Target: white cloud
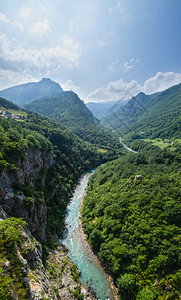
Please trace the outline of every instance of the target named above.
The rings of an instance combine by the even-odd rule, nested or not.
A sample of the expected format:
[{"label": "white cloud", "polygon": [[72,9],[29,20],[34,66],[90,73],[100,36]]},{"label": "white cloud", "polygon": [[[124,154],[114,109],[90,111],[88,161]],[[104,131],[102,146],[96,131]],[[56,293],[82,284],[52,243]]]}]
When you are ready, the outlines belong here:
[{"label": "white cloud", "polygon": [[6,16],[7,15],[2,14],[1,12],[0,15],[0,21],[5,23],[9,23],[9,21]]},{"label": "white cloud", "polygon": [[135,58],[131,58],[129,61],[124,63],[125,72],[129,72],[130,71],[134,68],[135,68],[137,64],[141,61],[141,59]]},{"label": "white cloud", "polygon": [[123,14],[124,12],[124,10],[121,6],[121,2],[118,2],[116,6],[115,4],[115,7],[110,7],[108,10],[109,14],[110,13],[114,12],[112,11],[117,12]]},{"label": "white cloud", "polygon": [[67,82],[63,84],[61,84],[61,85],[63,89],[63,90],[67,91],[71,90],[75,92],[77,92],[80,88],[74,84],[72,80],[67,80]]},{"label": "white cloud", "polygon": [[162,91],[174,85],[181,83],[181,74],[172,72],[168,72],[162,73],[164,72],[159,72],[154,76],[145,81],[144,86],[144,92],[149,94],[159,91],[157,92]]},{"label": "white cloud", "polygon": [[18,22],[12,22],[11,25],[16,27],[22,31],[24,30],[24,27],[22,23]]},{"label": "white cloud", "polygon": [[137,87],[138,83],[136,81],[132,80],[131,82],[127,83],[122,79],[112,82],[109,82],[107,86],[105,87],[99,88],[94,91],[88,95],[88,97],[87,101],[93,101],[97,102],[102,101],[106,101],[121,100],[121,99],[125,100],[131,98],[133,95],[133,90],[137,95]]},{"label": "white cloud", "polygon": [[30,75],[26,74],[26,72],[21,72],[9,70],[5,70],[0,68],[0,90],[3,89],[19,84],[28,82],[32,81],[36,81],[38,80],[34,78]]},{"label": "white cloud", "polygon": [[33,25],[29,30],[30,33],[35,35],[39,35],[40,36],[48,32],[51,32],[49,22],[46,18],[45,20],[44,20],[40,22],[38,22],[34,24]]},{"label": "white cloud", "polygon": [[22,23],[18,22],[13,22],[9,20],[6,16],[7,15],[5,15],[1,13],[0,14],[0,22],[5,22],[3,23],[9,24],[18,28],[22,31],[24,29],[24,25],[23,27]]},{"label": "white cloud", "polygon": [[28,21],[34,14],[33,8],[28,6],[24,6],[20,8],[19,13],[19,17],[24,21]]},{"label": "white cloud", "polygon": [[15,70],[13,71],[22,70],[22,71],[26,70],[30,72],[37,71],[46,75],[49,75],[64,67],[71,68],[79,63],[80,51],[79,43],[74,42],[69,36],[65,35],[62,37],[60,45],[50,47],[26,49],[21,46],[22,45],[16,46],[12,45],[12,42],[8,40],[8,39],[3,33],[0,37],[0,57],[1,65],[3,65],[4,69]]},{"label": "white cloud", "polygon": [[104,47],[104,46],[108,43],[102,40],[99,40],[97,43],[97,47],[100,48]]},{"label": "white cloud", "polygon": [[181,74],[172,72],[158,72],[155,76],[151,77],[145,81],[143,85],[139,84],[136,80],[133,80],[127,83],[122,78],[118,80],[113,82],[109,82],[107,86],[99,88],[92,92],[88,95],[87,100],[88,102],[93,101],[98,102],[118,100],[125,100],[137,95],[139,92],[143,92],[147,94],[151,94],[153,93],[162,91],[172,86],[180,83],[181,81]]},{"label": "white cloud", "polygon": [[111,72],[113,72],[116,68],[117,64],[118,66],[118,61],[117,60],[108,65],[106,69]]}]

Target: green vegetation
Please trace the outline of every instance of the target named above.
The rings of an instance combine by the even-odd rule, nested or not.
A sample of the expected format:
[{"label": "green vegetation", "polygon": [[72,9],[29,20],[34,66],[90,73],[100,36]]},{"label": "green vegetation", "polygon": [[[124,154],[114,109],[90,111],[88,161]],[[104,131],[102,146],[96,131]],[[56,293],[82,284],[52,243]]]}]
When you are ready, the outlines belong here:
[{"label": "green vegetation", "polygon": [[157,139],[150,139],[148,138],[143,140],[146,142],[148,142],[153,144],[154,145],[158,146],[159,148],[163,150],[165,148],[169,148],[167,147],[171,148],[175,150],[175,148],[173,146],[173,142],[171,142],[171,141],[167,139],[163,140],[159,138]]},{"label": "green vegetation", "polygon": [[93,144],[97,147],[109,150],[110,154],[109,159],[116,157],[116,153],[120,153],[121,146],[118,140],[112,133],[107,131],[100,125],[98,121],[87,108],[83,101],[80,100],[78,96],[74,93],[70,91],[71,92],[63,92],[56,96],[48,98],[39,99],[30,103],[25,106],[27,109],[48,117],[55,120],[59,122],[74,132],[77,136],[86,141]]},{"label": "green vegetation", "polygon": [[[19,123],[14,120],[0,119],[0,144],[1,148],[0,155],[0,171],[7,167],[10,172],[15,172],[21,165],[21,161],[25,159],[27,148],[41,151],[43,153],[52,153],[54,159],[54,163],[50,169],[44,169],[40,170],[40,176],[35,179],[32,186],[31,177],[23,182],[14,181],[14,186],[16,193],[23,193],[26,197],[24,200],[24,205],[29,211],[29,217],[33,214],[34,209],[38,208],[40,202],[43,202],[43,194],[48,211],[48,218],[47,235],[52,237],[55,233],[60,235],[63,229],[64,218],[64,214],[67,203],[71,197],[74,184],[76,183],[80,175],[87,170],[99,164],[106,159],[107,152],[105,156],[87,143],[83,142],[72,133],[59,124],[54,121],[32,114],[26,122]],[[38,165],[33,166],[36,169]]]},{"label": "green vegetation", "polygon": [[[53,156],[54,162],[50,168],[46,168],[39,170],[39,175],[32,181],[31,176],[22,182],[14,181],[13,184],[16,194],[25,194],[24,205],[28,212],[28,218],[33,218],[41,203],[47,206],[47,240],[51,247],[51,240],[56,235],[60,236],[64,227],[64,215],[67,203],[71,197],[74,186],[77,182],[80,175],[84,172],[119,155],[120,150],[101,149],[101,150],[87,142],[82,141],[74,134],[59,123],[47,118],[31,112],[27,117],[26,122],[19,123],[15,120],[0,118],[0,144],[1,148],[0,155],[0,173],[6,168],[8,172],[15,173],[21,166],[22,161],[25,159],[28,149],[33,149],[30,151],[40,151],[44,156],[49,154]],[[9,109],[9,103],[4,100],[3,105]],[[32,168],[39,168],[38,162]]]},{"label": "green vegetation", "polygon": [[0,221],[0,299],[7,300],[18,298],[19,299],[25,299],[25,300],[30,298],[26,284],[23,280],[23,268],[24,266],[21,261],[17,249],[17,245],[20,245],[22,240],[22,229],[25,225],[25,222],[20,219],[13,218],[9,218],[3,221]]},{"label": "green vegetation", "polygon": [[181,291],[181,258],[180,254],[181,246],[181,174],[180,170],[181,154],[181,149],[178,143],[176,149],[172,151],[166,149],[162,150],[157,147],[143,141],[137,141],[137,146],[138,154],[129,154],[105,165],[97,169],[90,179],[86,195],[83,202],[82,215],[83,226],[88,238],[89,243],[98,254],[101,261],[109,269],[118,288],[121,299],[180,299]]},{"label": "green vegetation", "polygon": [[114,112],[110,112],[110,114],[102,119],[101,120],[101,124],[108,128],[112,130],[118,128],[122,127],[125,125],[129,125],[136,122],[145,112],[145,108],[146,104],[156,97],[158,93],[150,95],[147,95],[142,92],[141,92],[136,96],[131,98],[126,105],[123,105],[120,109],[120,103],[122,103],[122,101],[118,101],[114,106]]},{"label": "green vegetation", "polygon": [[[173,138],[175,139],[180,138],[181,124],[181,83],[168,89],[161,93],[155,97],[145,105],[143,107],[144,112],[135,124],[128,124],[128,126],[124,126],[118,129],[118,133],[121,135],[126,134],[130,132],[134,132],[136,134],[141,138],[146,139],[144,138],[156,139],[154,138],[169,139]],[[140,112],[134,112],[139,113]]]},{"label": "green vegetation", "polygon": [[2,109],[11,110],[9,109],[14,110],[19,110],[19,106],[10,101],[7,100],[1,97],[0,98],[0,108]]},{"label": "green vegetation", "polygon": [[[42,155],[52,155],[53,161],[50,167],[39,169],[39,162],[34,163],[33,169],[38,171],[38,176],[31,182],[31,174],[23,182],[13,181],[15,195],[24,195],[23,204],[28,213],[28,221],[31,220],[42,203],[47,210],[46,242],[43,246],[43,256],[44,264],[48,253],[48,247],[56,247],[56,238],[61,236],[64,225],[64,215],[67,204],[72,195],[72,191],[81,173],[102,163],[106,164],[98,168],[89,181],[87,192],[82,209],[82,223],[89,242],[92,247],[98,254],[100,259],[109,270],[119,290],[120,299],[140,300],[149,299],[180,299],[181,291],[181,195],[181,174],[180,170],[181,156],[180,132],[181,128],[181,85],[177,85],[148,100],[143,94],[144,110],[142,104],[138,115],[132,114],[131,106],[126,106],[130,111],[132,124],[127,127],[123,125],[117,134],[124,135],[124,142],[130,147],[139,153],[125,155],[114,161],[106,162],[121,155],[119,142],[113,137],[111,133],[105,132],[92,115],[85,107],[82,101],[72,92],[61,93],[61,96],[53,97],[35,101],[30,105],[37,111],[56,120],[52,120],[34,113],[29,113],[25,122],[18,123],[14,120],[0,118],[0,173],[4,170],[11,174],[16,174],[26,156],[28,149],[32,151],[40,151]],[[0,227],[1,250],[0,273],[0,296],[4,299],[10,299],[12,291],[7,288],[12,287],[26,299],[27,295],[23,284],[20,279],[22,267],[18,258],[6,250],[11,246],[11,250],[15,252],[15,245],[21,243],[21,221],[10,219],[1,222]],[[8,272],[4,272],[7,258],[15,268]],[[78,275],[73,266],[70,274],[76,281]],[[10,110],[11,103],[5,102],[1,106]],[[51,277],[55,277],[55,271],[52,265],[50,272]],[[74,293],[75,298],[82,297],[79,292]],[[67,130],[61,122],[74,131]],[[19,107],[11,107],[15,111]],[[15,277],[19,280],[18,284]]]}]

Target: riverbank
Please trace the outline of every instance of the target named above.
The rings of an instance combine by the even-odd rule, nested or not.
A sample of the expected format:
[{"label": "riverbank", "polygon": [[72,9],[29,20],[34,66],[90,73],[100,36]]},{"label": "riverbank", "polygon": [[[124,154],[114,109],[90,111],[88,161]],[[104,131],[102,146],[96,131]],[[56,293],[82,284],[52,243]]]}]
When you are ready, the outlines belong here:
[{"label": "riverbank", "polygon": [[90,254],[91,256],[91,260],[95,262],[99,267],[103,268],[106,275],[106,278],[109,283],[109,288],[111,292],[113,300],[119,300],[118,294],[118,290],[115,286],[111,277],[107,272],[107,271],[104,266],[103,266],[98,258],[93,252],[91,248],[86,239],[86,236],[84,232],[81,220],[81,213],[80,213],[83,200],[82,200],[81,204],[79,207],[79,219],[77,233],[78,238],[82,240],[81,241],[84,245],[84,246]]},{"label": "riverbank", "polygon": [[86,291],[90,286],[90,291],[93,291],[93,294],[89,295],[89,299],[85,294],[84,299],[88,299],[93,300],[97,299],[104,300],[115,300],[119,299],[112,295],[111,285],[104,270],[101,266],[97,258],[92,251],[86,242],[85,236],[81,234],[79,223],[80,219],[79,208],[83,200],[89,177],[93,171],[92,169],[90,172],[81,177],[79,183],[76,187],[72,198],[70,202],[67,207],[67,211],[65,221],[66,226],[63,237],[61,241],[65,246],[68,250],[68,254],[73,263],[75,264],[81,273],[80,280]]}]

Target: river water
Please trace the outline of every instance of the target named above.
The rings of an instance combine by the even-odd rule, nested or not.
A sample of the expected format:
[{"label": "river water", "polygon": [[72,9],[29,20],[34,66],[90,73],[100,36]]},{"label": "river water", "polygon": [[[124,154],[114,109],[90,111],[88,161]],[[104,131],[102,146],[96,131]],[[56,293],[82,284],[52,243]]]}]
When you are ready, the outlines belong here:
[{"label": "river water", "polygon": [[81,272],[81,276],[80,279],[84,285],[90,287],[96,293],[96,297],[101,300],[109,299],[114,300],[109,287],[109,283],[103,270],[94,254],[89,251],[86,246],[80,234],[79,223],[79,207],[83,199],[88,181],[89,177],[93,171],[92,170],[80,179],[80,182],[76,188],[72,199],[70,203],[67,208],[66,221],[66,228],[64,234],[63,240],[60,241],[67,247],[69,251],[69,255],[71,259]]},{"label": "river water", "polygon": [[124,147],[125,148],[129,151],[133,153],[137,153],[139,152],[135,151],[127,146],[127,145],[122,142],[122,138],[120,136],[119,139],[120,142]]}]

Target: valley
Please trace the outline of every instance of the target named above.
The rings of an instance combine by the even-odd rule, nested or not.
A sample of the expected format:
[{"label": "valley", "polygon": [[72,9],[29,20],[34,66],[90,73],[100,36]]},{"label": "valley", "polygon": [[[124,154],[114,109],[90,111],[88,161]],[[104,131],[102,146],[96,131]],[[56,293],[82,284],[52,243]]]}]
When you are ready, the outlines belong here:
[{"label": "valley", "polygon": [[[108,122],[104,119],[98,120],[79,97],[72,91],[66,92],[57,84],[49,79],[44,79],[38,83],[33,83],[1,91],[0,95],[6,95],[8,100],[0,97],[0,107],[3,114],[8,111],[14,115],[25,116],[21,123],[12,118],[0,118],[0,237],[1,245],[0,278],[0,299],[45,299],[116,299],[117,296],[111,295],[109,286],[101,267],[84,247],[84,242],[79,237],[78,222],[81,220],[86,239],[92,250],[111,277],[121,300],[168,299],[180,299],[181,291],[181,260],[180,256],[181,216],[181,174],[180,169],[181,163],[180,124],[181,106],[181,85],[174,86],[162,92],[151,95],[141,93],[131,99],[111,115],[107,114]],[[86,174],[80,186],[77,186],[81,175],[96,167],[95,172],[89,177]],[[78,208],[83,200],[80,212],[79,217]],[[88,292],[90,286],[94,293]],[[33,98],[38,94],[41,98]],[[18,102],[25,107],[20,108]],[[16,97],[13,102],[13,92]]]}]

